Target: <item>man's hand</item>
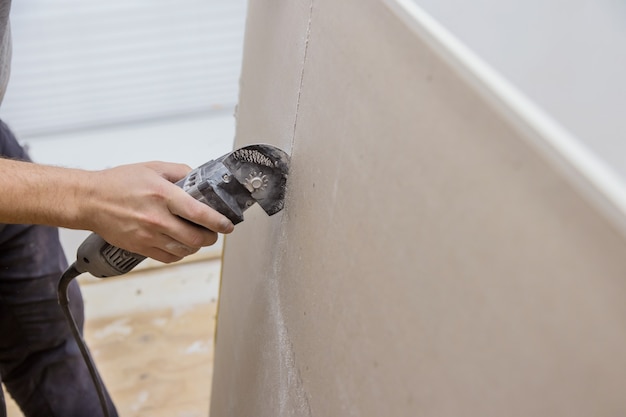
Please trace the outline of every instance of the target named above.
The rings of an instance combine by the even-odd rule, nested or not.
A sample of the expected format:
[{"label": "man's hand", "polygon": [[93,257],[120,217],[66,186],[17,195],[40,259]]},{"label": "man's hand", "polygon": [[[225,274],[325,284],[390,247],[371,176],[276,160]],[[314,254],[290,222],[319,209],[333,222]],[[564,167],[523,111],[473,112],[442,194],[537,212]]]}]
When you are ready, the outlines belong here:
[{"label": "man's hand", "polygon": [[181,179],[190,172],[191,168],[185,165],[160,162],[150,162],[141,164],[127,165],[97,172],[92,178],[92,194],[83,204],[89,229],[94,231],[111,244],[167,263],[179,260],[186,256],[196,252],[202,247],[214,244],[217,239],[217,232],[230,233],[234,227],[229,219],[206,205],[197,201],[173,183]]},{"label": "man's hand", "polygon": [[217,238],[217,233],[230,233],[235,227],[226,217],[204,204],[197,201],[173,183],[184,177],[191,169],[185,165],[157,162],[128,165],[95,172],[38,165],[29,163],[0,159],[0,223],[25,223],[42,224],[94,231],[111,244],[136,253],[168,263],[179,260],[205,246],[213,245]]}]

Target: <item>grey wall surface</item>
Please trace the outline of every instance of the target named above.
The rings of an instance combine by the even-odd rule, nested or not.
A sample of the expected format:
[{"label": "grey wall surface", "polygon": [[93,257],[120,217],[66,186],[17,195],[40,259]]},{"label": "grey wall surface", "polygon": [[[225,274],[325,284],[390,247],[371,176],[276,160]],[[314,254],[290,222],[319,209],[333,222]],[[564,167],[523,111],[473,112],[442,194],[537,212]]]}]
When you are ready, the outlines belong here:
[{"label": "grey wall surface", "polygon": [[211,417],[354,416],[613,416],[626,414],[626,302],[626,239],[531,142],[542,140],[520,120],[504,117],[501,109],[468,81],[466,70],[443,59],[442,54],[379,0],[325,0],[251,1],[244,50],[236,146],[265,141],[284,148],[293,156],[285,211],[268,218],[259,210],[246,212],[246,219],[226,241],[218,321]]}]

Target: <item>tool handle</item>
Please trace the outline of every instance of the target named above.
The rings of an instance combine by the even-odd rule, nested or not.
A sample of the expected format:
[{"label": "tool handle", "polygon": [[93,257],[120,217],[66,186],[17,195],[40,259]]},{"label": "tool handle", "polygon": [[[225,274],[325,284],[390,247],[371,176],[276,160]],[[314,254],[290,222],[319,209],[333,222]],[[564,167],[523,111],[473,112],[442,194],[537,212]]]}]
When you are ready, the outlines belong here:
[{"label": "tool handle", "polygon": [[103,278],[125,274],[131,270],[147,257],[127,251],[110,244],[96,233],[92,233],[87,238],[80,246],[77,252],[76,267],[81,273],[88,272],[94,276],[99,278]]}]

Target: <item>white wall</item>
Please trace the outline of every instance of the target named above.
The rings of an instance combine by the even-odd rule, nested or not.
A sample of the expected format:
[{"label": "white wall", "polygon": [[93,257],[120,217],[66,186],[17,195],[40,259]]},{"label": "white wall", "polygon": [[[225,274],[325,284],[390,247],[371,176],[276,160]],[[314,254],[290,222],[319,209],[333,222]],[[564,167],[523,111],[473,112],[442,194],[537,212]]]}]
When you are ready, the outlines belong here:
[{"label": "white wall", "polygon": [[577,137],[622,177],[626,179],[626,118],[624,114],[626,106],[626,2],[610,0],[480,0],[474,1],[452,0],[412,0],[428,12],[480,56]]},{"label": "white wall", "polygon": [[41,0],[13,1],[11,16],[14,44],[13,69],[10,83],[0,114],[23,138],[45,135],[50,133],[193,114],[206,114],[214,110],[232,110],[237,100],[238,82],[246,4],[244,0],[155,0],[131,1],[63,0],[52,2]]}]

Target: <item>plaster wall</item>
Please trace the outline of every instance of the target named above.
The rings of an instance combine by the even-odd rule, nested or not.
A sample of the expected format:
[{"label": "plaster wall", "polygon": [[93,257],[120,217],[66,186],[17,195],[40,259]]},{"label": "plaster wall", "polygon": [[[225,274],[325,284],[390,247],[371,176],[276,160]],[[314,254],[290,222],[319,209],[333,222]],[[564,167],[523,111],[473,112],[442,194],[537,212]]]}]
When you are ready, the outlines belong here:
[{"label": "plaster wall", "polygon": [[211,416],[536,416],[610,416],[626,414],[626,302],[626,240],[621,228],[607,217],[556,160],[537,144],[541,137],[471,81],[467,68],[454,64],[421,33],[410,28],[387,3],[376,0],[314,0],[280,1],[258,0],[249,4],[235,147],[262,141],[280,146],[292,155],[286,209],[270,218],[260,210],[248,210],[245,221],[226,239],[218,322]]}]

